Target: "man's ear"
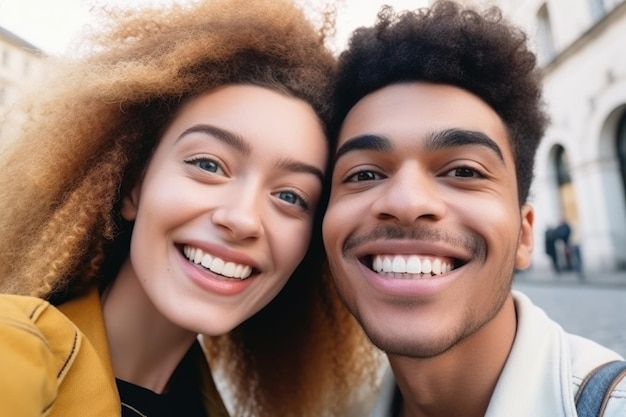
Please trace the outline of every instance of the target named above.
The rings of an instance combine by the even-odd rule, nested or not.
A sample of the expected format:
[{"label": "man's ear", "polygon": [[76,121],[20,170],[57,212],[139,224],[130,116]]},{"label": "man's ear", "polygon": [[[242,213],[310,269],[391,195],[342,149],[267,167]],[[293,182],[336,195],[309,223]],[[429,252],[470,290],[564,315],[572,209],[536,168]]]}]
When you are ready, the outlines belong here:
[{"label": "man's ear", "polygon": [[132,189],[130,193],[123,198],[121,206],[121,216],[127,221],[134,221],[137,215],[139,202],[139,198],[141,186],[142,185],[138,184]]},{"label": "man's ear", "polygon": [[534,221],[534,210],[532,206],[528,204],[524,204],[521,208],[520,212],[521,220],[520,230],[516,255],[515,267],[520,270],[528,268],[531,262],[532,254],[534,243],[533,229]]}]

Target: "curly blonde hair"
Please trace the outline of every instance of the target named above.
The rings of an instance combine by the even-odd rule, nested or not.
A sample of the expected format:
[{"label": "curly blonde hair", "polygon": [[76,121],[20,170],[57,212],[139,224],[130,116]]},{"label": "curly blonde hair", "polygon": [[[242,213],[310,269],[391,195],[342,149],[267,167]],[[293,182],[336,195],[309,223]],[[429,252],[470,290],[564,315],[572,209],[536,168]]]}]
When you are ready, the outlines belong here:
[{"label": "curly blonde hair", "polygon": [[[139,179],[162,132],[178,108],[185,100],[226,84],[251,84],[269,88],[309,102],[325,126],[329,117],[329,99],[336,61],[323,42],[331,21],[326,18],[317,31],[302,11],[288,0],[213,0],[137,10],[103,9],[105,29],[89,36],[80,52],[71,57],[50,58],[48,67],[56,70],[23,101],[23,121],[16,130],[5,128],[0,146],[0,188],[3,194],[0,204],[0,291],[44,297],[59,303],[115,276],[116,268],[127,255],[130,227],[119,217],[119,201]],[[344,405],[354,398],[355,388],[369,375],[376,361],[369,345],[364,344],[361,330],[336,296],[330,280],[322,271],[323,255],[320,236],[320,208],[310,252],[278,297],[266,308],[226,336],[206,340],[212,363],[219,363],[232,385],[237,415],[272,416],[309,416],[342,415]]]}]

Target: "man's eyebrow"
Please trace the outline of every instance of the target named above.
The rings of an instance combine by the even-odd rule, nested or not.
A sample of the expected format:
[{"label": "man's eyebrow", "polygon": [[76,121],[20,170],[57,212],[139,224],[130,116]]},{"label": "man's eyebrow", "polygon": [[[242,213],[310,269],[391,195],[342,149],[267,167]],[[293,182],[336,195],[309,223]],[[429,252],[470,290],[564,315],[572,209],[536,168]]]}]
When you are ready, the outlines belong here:
[{"label": "man's eyebrow", "polygon": [[213,137],[232,147],[243,154],[248,156],[252,151],[250,145],[240,136],[232,132],[212,125],[204,124],[198,124],[190,127],[180,134],[176,141],[178,141],[189,134],[196,133],[202,133]]},{"label": "man's eyebrow", "polygon": [[[504,163],[504,159],[502,151],[495,141],[482,132],[462,129],[446,129],[446,130],[435,132],[429,137],[424,146],[424,150],[433,151],[440,150],[446,148],[466,146],[483,146],[489,149]],[[362,150],[370,150],[387,152],[393,150],[393,144],[389,139],[382,135],[368,134],[364,134],[349,139],[343,144],[338,149],[335,156],[335,162],[341,157],[350,152]]]},{"label": "man's eyebrow", "polygon": [[485,134],[481,132],[477,131],[461,129],[449,129],[433,133],[425,143],[424,150],[435,151],[451,147],[474,146],[482,146],[490,150],[504,163],[504,159],[502,151],[495,141]]},{"label": "man's eyebrow", "polygon": [[283,169],[287,170],[291,172],[300,173],[306,173],[315,175],[322,183],[324,180],[324,175],[323,171],[316,167],[312,165],[290,158],[285,158],[278,161],[277,167]]},{"label": "man's eyebrow", "polygon": [[335,155],[335,162],[341,157],[350,152],[362,150],[368,150],[388,152],[392,150],[393,148],[392,142],[384,136],[372,134],[367,134],[363,135],[359,135],[349,139],[339,147]]}]

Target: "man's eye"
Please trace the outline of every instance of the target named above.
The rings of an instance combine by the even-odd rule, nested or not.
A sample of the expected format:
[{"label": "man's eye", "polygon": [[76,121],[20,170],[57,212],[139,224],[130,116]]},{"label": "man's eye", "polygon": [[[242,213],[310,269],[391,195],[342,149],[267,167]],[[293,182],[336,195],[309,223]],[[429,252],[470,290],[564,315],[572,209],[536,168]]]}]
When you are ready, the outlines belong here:
[{"label": "man's eye", "polygon": [[201,169],[208,172],[220,174],[224,174],[223,170],[218,162],[212,159],[202,157],[204,158],[197,158],[185,161],[188,164],[196,166]]},{"label": "man's eye", "polygon": [[382,178],[382,176],[373,171],[367,171],[363,170],[365,171],[360,171],[348,177],[345,182],[354,182],[373,181],[378,180]]},{"label": "man's eye", "polygon": [[481,178],[484,176],[476,170],[466,167],[458,167],[460,168],[456,168],[449,171],[446,176],[452,177],[473,178]]}]

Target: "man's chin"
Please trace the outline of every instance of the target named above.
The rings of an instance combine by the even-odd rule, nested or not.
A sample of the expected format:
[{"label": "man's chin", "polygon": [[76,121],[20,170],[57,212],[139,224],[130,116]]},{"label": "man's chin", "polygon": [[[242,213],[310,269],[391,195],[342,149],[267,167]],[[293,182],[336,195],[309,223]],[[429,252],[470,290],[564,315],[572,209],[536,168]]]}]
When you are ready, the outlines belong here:
[{"label": "man's chin", "polygon": [[455,342],[430,340],[418,340],[414,337],[405,335],[393,337],[385,331],[376,331],[365,329],[365,331],[372,344],[390,356],[398,356],[416,359],[430,359],[444,354],[455,346]]}]

